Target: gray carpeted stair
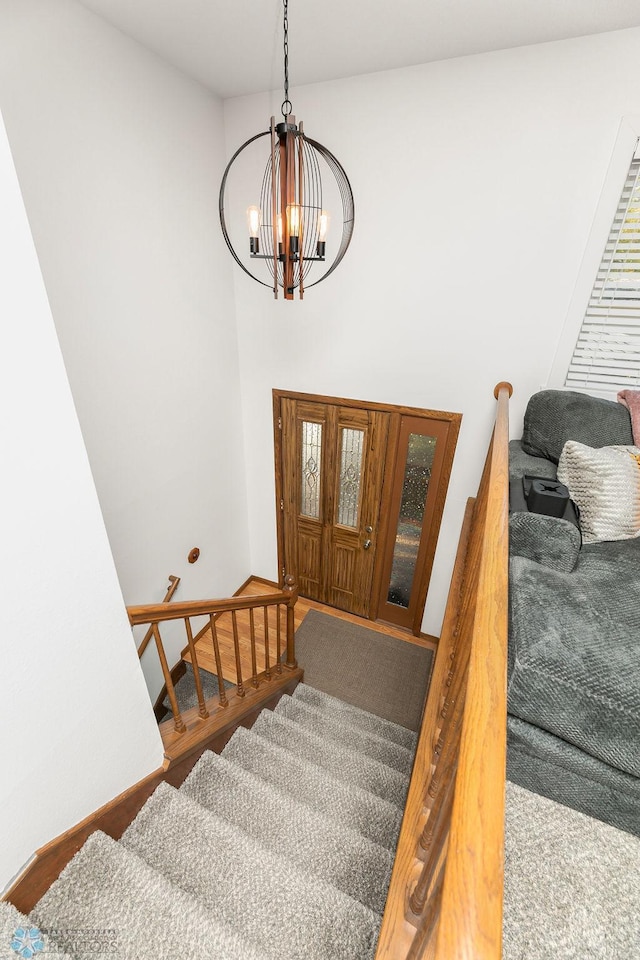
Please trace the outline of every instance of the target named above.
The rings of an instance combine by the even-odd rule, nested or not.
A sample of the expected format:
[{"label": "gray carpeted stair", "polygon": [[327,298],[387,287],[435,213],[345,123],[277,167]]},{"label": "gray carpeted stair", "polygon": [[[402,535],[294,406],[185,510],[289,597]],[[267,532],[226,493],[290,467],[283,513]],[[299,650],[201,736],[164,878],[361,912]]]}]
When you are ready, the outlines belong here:
[{"label": "gray carpeted stair", "polygon": [[395,850],[402,818],[402,810],[396,805],[327,773],[324,769],[259,736],[255,732],[241,727],[235,733],[224,749],[222,755],[316,811],[328,816],[337,822],[356,831],[390,850]]},{"label": "gray carpeted stair", "polygon": [[[283,936],[287,945],[286,956],[298,960],[334,957],[338,960],[372,956],[376,938],[376,916],[360,903],[260,845],[254,839],[166,784],[161,784],[120,841],[178,886],[201,901],[212,916],[243,931],[243,935],[258,947],[275,943]],[[333,923],[327,924],[327,916],[332,917]]]},{"label": "gray carpeted stair", "polygon": [[40,928],[56,930],[55,940],[77,960],[96,960],[95,938],[113,937],[113,944],[97,953],[129,960],[152,957],[156,960],[201,960],[204,946],[208,954],[235,960],[266,960],[278,956],[265,949],[255,950],[239,933],[212,919],[202,902],[184,892],[122,845],[98,831],[93,834],[30,914]]},{"label": "gray carpeted stair", "polygon": [[[215,956],[220,960],[373,960],[408,782],[412,743],[391,724],[300,685],[294,698],[284,697],[276,712],[263,711],[251,730],[238,728],[220,756],[205,752],[179,791],[162,782],[118,842],[96,831],[33,910],[28,922],[52,933],[52,951],[63,950],[76,960],[99,956],[91,936],[111,938],[105,953],[112,960],[133,960],[144,956],[164,960]],[[26,921],[6,908],[0,915],[5,927]]]},{"label": "gray carpeted stair", "polygon": [[285,717],[312,733],[326,740],[331,740],[360,754],[382,762],[405,774],[410,774],[413,761],[413,752],[405,747],[389,741],[369,732],[353,727],[343,718],[334,719],[331,715],[318,710],[308,704],[285,695],[281,698],[274,711],[276,715]]},{"label": "gray carpeted stair", "polygon": [[391,852],[321,813],[315,812],[286,793],[271,786],[224,757],[207,751],[179,790],[215,814],[240,828],[274,853],[281,854],[284,849],[289,860],[318,877],[331,883],[373,910],[383,913],[393,860]]},{"label": "gray carpeted stair", "polygon": [[411,730],[331,696],[306,684],[302,683],[297,686],[292,696],[294,700],[302,702],[331,718],[343,720],[351,726],[357,728],[405,747],[414,754],[417,743],[417,734]]},{"label": "gray carpeted stair", "polygon": [[325,739],[310,732],[294,722],[267,710],[263,710],[252,729],[258,735],[321,767],[346,782],[362,788],[400,807],[404,805],[408,784],[407,776],[381,762],[356,753],[332,738]]}]

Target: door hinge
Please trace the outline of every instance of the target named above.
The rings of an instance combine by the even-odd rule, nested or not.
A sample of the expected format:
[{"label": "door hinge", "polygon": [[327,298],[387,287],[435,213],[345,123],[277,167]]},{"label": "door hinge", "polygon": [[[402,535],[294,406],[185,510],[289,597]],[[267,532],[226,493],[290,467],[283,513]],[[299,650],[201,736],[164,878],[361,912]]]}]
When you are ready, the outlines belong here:
[{"label": "door hinge", "polygon": [[278,427],[281,431],[282,427],[282,418],[280,417],[278,417]]},{"label": "door hinge", "polygon": [[280,508],[282,512],[284,509],[284,501],[282,498],[280,501]]}]

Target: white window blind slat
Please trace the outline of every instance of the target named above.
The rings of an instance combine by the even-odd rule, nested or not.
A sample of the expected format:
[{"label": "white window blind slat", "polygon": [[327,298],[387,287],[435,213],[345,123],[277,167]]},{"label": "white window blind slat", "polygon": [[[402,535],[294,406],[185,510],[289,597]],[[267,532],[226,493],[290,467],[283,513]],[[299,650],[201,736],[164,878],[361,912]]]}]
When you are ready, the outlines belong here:
[{"label": "white window blind slat", "polygon": [[598,389],[608,391],[640,386],[640,139],[637,144],[605,247],[565,381],[566,386]]}]

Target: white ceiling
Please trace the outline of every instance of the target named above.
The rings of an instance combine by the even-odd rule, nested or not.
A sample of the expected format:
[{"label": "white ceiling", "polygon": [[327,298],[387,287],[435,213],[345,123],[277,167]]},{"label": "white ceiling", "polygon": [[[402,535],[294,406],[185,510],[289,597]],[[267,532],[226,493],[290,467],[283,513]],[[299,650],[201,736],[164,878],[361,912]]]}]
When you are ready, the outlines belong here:
[{"label": "white ceiling", "polygon": [[[640,25],[640,0],[395,0],[289,0],[290,85],[340,78],[476,53],[615,30]],[[81,0],[82,4],[224,98],[282,87],[282,0]]]}]

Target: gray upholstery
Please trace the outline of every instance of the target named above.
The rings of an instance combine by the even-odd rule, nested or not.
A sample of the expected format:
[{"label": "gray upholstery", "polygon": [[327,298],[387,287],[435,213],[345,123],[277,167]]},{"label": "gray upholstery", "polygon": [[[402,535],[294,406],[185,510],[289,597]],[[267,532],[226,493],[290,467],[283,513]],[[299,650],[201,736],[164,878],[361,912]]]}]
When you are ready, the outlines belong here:
[{"label": "gray upholstery", "polygon": [[[588,544],[579,549],[578,531],[565,521],[524,512],[519,502],[510,519],[510,604],[508,706],[508,777],[520,785],[640,836],[640,552],[640,539]],[[522,445],[510,444],[511,474],[555,475],[555,466],[566,440],[574,439],[594,447],[632,443],[630,416],[622,405],[575,393],[543,390],[531,398],[527,407]]]},{"label": "gray upholstery", "polygon": [[523,557],[562,572],[569,573],[574,570],[581,550],[581,537],[579,529],[573,524],[565,520],[534,513],[515,512],[510,514],[509,525],[509,533],[510,551],[512,556]]},{"label": "gray upholstery", "polygon": [[522,446],[525,452],[536,457],[545,457],[557,464],[565,442],[571,439],[595,448],[618,444],[631,445],[633,441],[630,413],[622,404],[569,391],[545,390],[531,396],[525,413]]},{"label": "gray upholstery", "polygon": [[556,464],[543,457],[534,456],[524,451],[521,440],[512,440],[509,444],[509,480],[519,479],[526,475],[556,479],[557,475],[557,469]]},{"label": "gray upholstery", "polygon": [[510,663],[508,712],[555,734],[619,769],[640,777],[640,691],[638,658],[640,650],[640,541],[635,540],[585,546],[573,572],[562,573],[521,557],[512,557],[510,567],[511,597]]},{"label": "gray upholstery", "polygon": [[634,834],[640,836],[640,780],[600,761],[574,746],[533,725],[509,716],[507,725],[508,745],[507,774],[508,779],[534,792],[550,798]]}]

